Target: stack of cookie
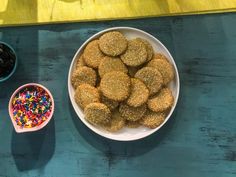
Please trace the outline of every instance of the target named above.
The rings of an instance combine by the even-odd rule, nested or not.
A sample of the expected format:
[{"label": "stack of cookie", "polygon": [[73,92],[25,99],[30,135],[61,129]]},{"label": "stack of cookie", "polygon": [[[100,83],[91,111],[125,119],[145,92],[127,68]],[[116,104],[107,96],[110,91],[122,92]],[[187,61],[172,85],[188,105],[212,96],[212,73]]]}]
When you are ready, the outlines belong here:
[{"label": "stack of cookie", "polygon": [[174,79],[174,71],[173,67],[165,56],[159,53],[155,54],[152,45],[145,39],[138,38],[127,40],[123,34],[117,31],[112,31],[104,34],[98,39],[88,43],[83,52],[77,60],[76,68],[73,72],[71,80],[73,86],[76,91],[74,97],[76,102],[84,111],[85,119],[94,125],[99,126],[109,131],[114,132],[119,130],[126,126],[131,128],[135,128],[141,125],[151,128],[156,128],[163,122],[174,102],[174,98],[171,91],[167,86]]}]

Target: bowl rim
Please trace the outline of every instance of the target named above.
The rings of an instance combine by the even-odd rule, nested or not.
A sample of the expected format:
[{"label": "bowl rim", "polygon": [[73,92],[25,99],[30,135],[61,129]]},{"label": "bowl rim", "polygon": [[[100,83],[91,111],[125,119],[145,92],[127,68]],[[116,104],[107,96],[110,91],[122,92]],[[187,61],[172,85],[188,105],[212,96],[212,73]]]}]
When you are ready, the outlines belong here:
[{"label": "bowl rim", "polygon": [[[88,128],[94,132],[95,133],[101,136],[112,140],[121,141],[125,142],[126,141],[133,141],[142,139],[149,136],[154,133],[158,131],[162,126],[164,126],[169,119],[173,113],[176,107],[177,103],[179,99],[180,85],[179,73],[174,59],[169,51],[162,42],[152,35],[142,30],[135,28],[131,27],[119,26],[120,27],[115,27],[107,28],[96,33],[87,39],[77,50],[71,62],[68,75],[68,92],[70,99],[72,105],[78,117],[86,126]],[[75,104],[73,100],[72,101],[73,97],[70,92],[71,82],[71,76],[74,63],[78,55],[90,41],[98,38],[103,34],[109,31],[113,31],[114,30],[130,30],[137,31],[146,35],[151,38],[155,41],[160,44],[163,49],[167,52],[170,57],[170,59],[174,68],[176,76],[176,94],[175,101],[168,115],[162,123],[162,124],[154,129],[150,129],[150,132],[142,136],[124,139],[111,137],[105,134],[106,133],[102,133],[94,126],[89,123],[84,119],[80,118],[79,114],[76,109]]]},{"label": "bowl rim", "polygon": [[10,74],[9,74],[5,77],[0,78],[0,82],[3,82],[7,80],[15,73],[18,63],[18,58],[15,51],[12,46],[11,46],[5,42],[1,41],[0,40],[0,44],[1,44],[5,45],[11,49],[15,56],[16,57],[15,62],[13,69]]},{"label": "bowl rim", "polygon": [[[54,99],[50,91],[44,86],[40,84],[36,83],[28,83],[19,87],[15,90],[11,96],[9,101],[8,108],[9,115],[10,117],[14,128],[17,133],[21,133],[28,132],[37,131],[45,127],[49,122],[53,116],[55,107],[54,100]],[[18,92],[22,90],[22,89],[27,87],[31,87],[32,86],[36,86],[41,88],[45,90],[49,95],[51,99],[52,104],[52,108],[50,116],[39,126],[28,128],[20,128],[16,123],[13,117],[12,110],[12,103],[13,99]]]}]

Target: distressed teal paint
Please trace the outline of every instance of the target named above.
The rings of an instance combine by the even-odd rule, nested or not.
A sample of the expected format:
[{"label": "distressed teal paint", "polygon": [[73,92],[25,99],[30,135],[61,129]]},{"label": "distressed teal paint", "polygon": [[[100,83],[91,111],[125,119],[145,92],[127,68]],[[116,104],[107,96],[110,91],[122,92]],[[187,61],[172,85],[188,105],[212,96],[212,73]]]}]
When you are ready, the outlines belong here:
[{"label": "distressed teal paint", "polygon": [[[232,177],[236,176],[236,59],[236,14],[231,13],[227,14],[220,14],[182,17],[169,17],[122,21],[113,21],[52,25],[28,27],[0,28],[0,40],[9,43],[16,50],[19,60],[19,64],[15,74],[7,81],[0,84],[0,177],[37,176],[54,177],[76,176],[85,177],[123,177],[127,176],[142,177],[156,176],[171,177]],[[88,130],[77,117],[69,101],[67,90],[67,76],[70,63],[74,54],[79,47],[88,37],[101,30],[112,26],[129,26],[139,28],[148,32],[160,39],[170,51],[175,59],[180,72],[181,86],[180,98],[176,110],[170,120],[160,131],[145,139],[133,142],[117,142],[105,139]],[[11,94],[17,87],[28,82],[38,82],[48,87],[54,96],[56,109],[54,117],[48,126],[41,131],[30,134],[15,134],[7,112],[7,105]]]}]

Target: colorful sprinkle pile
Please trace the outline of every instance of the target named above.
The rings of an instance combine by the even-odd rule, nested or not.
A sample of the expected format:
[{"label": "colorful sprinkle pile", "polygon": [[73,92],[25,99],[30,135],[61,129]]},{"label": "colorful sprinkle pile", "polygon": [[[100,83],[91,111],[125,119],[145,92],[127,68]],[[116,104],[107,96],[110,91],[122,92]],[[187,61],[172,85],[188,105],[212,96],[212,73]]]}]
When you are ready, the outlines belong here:
[{"label": "colorful sprinkle pile", "polygon": [[37,126],[41,124],[50,116],[52,108],[52,103],[51,99],[49,95],[43,88],[36,86],[30,86],[32,87],[27,87],[23,89],[19,92],[16,95],[13,99],[12,104],[13,115],[14,119],[19,126],[23,128],[29,128]]}]

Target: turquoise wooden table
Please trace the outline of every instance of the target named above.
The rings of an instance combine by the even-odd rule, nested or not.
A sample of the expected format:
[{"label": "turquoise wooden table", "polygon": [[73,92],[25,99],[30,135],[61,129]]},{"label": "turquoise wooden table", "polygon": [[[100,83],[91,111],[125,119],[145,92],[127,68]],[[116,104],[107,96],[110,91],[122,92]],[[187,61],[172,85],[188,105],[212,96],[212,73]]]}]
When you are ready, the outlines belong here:
[{"label": "turquoise wooden table", "polygon": [[[24,27],[0,28],[0,40],[7,42],[15,48],[19,58],[19,63],[16,73],[6,82],[0,84],[0,177],[36,177],[40,176],[49,177],[69,177],[73,176],[86,177],[150,177],[154,176],[171,177],[236,177],[236,14],[227,14],[175,17],[156,18],[122,21],[95,22]],[[70,63],[75,52],[86,39],[95,33],[106,28],[115,26],[129,26],[139,28],[148,32],[161,40],[171,52],[179,69],[181,82],[180,98],[175,112],[167,124],[156,133],[149,137],[139,141],[129,142],[115,142],[96,135],[83,125],[76,115],[69,100],[67,89],[67,76]],[[9,118],[7,108],[8,101],[13,91],[19,86],[29,82],[38,82],[49,88],[54,96],[56,109],[54,117],[46,128],[34,133],[16,134]]]}]

